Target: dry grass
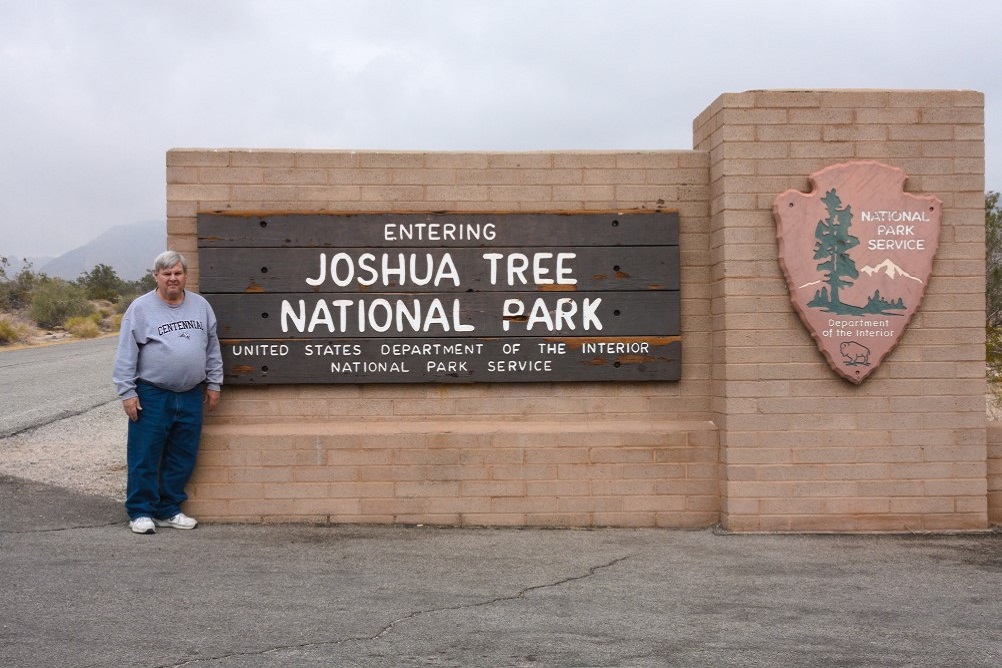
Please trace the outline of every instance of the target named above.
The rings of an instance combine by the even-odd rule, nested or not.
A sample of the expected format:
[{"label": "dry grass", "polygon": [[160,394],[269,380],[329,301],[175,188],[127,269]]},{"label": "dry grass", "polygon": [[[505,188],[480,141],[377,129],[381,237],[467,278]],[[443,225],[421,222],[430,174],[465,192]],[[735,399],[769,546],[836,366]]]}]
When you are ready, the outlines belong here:
[{"label": "dry grass", "polygon": [[[67,327],[41,328],[23,312],[0,312],[0,351],[9,350],[107,335],[117,333],[121,320],[121,314],[116,313],[114,304],[104,301],[92,301],[95,311],[94,315],[78,319],[76,324],[67,323]],[[84,321],[89,321],[94,326],[84,326]]]},{"label": "dry grass", "polygon": [[31,321],[16,314],[8,313],[2,313],[0,316],[0,346],[6,347],[11,346],[24,345],[30,343],[37,335],[38,328]]}]

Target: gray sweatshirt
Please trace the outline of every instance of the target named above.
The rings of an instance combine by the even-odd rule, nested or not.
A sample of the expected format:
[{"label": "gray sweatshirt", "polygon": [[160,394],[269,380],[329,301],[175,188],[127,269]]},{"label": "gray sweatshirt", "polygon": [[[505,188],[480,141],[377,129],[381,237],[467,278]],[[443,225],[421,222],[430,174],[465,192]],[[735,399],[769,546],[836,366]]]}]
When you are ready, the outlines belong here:
[{"label": "gray sweatshirt", "polygon": [[159,297],[154,290],[134,300],[123,317],[113,373],[113,381],[120,399],[136,397],[136,382],[142,380],[162,388],[179,392],[188,390],[205,381],[208,389],[219,390],[223,380],[223,370],[219,343],[216,332],[216,318],[210,305],[201,295],[185,290],[183,303],[173,307]]}]

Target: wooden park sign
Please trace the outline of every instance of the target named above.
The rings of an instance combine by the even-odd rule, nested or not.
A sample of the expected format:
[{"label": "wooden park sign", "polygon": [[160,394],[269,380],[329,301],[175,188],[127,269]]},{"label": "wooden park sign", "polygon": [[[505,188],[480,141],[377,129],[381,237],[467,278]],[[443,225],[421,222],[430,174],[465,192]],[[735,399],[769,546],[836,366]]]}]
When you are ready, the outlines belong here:
[{"label": "wooden park sign", "polygon": [[337,383],[631,381],[679,380],[681,373],[678,214],[663,212],[625,213],[371,213],[307,214],[203,213],[198,215],[200,290],[216,311],[227,383]]},{"label": "wooden park sign", "polygon": [[896,345],[919,306],[930,277],[940,231],[942,202],[934,196],[917,196],[903,192],[906,175],[901,169],[870,161],[833,165],[811,175],[811,193],[788,190],[774,200],[780,261],[794,306],[831,367],[841,376],[857,385],[870,375]]}]

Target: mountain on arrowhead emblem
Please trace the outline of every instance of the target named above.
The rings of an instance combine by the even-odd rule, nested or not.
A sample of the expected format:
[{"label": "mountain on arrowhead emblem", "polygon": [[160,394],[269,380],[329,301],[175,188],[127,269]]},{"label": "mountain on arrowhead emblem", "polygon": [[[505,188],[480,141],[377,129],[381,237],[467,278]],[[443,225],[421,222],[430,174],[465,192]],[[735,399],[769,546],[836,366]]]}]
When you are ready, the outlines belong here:
[{"label": "mountain on arrowhead emblem", "polygon": [[913,276],[901,268],[889,258],[874,266],[865,266],[860,270],[870,276],[879,273],[883,273],[892,280],[900,276],[914,281],[923,282],[918,278]]}]

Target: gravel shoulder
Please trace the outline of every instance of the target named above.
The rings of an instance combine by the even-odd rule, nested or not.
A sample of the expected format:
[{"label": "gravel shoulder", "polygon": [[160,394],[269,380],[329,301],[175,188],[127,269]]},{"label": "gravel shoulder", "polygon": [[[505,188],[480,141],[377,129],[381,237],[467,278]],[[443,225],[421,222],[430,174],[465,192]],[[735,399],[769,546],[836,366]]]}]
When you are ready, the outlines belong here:
[{"label": "gravel shoulder", "polygon": [[126,478],[126,440],[127,420],[119,401],[115,400],[80,414],[8,437],[0,440],[0,473],[57,486],[76,491],[124,501]]}]

